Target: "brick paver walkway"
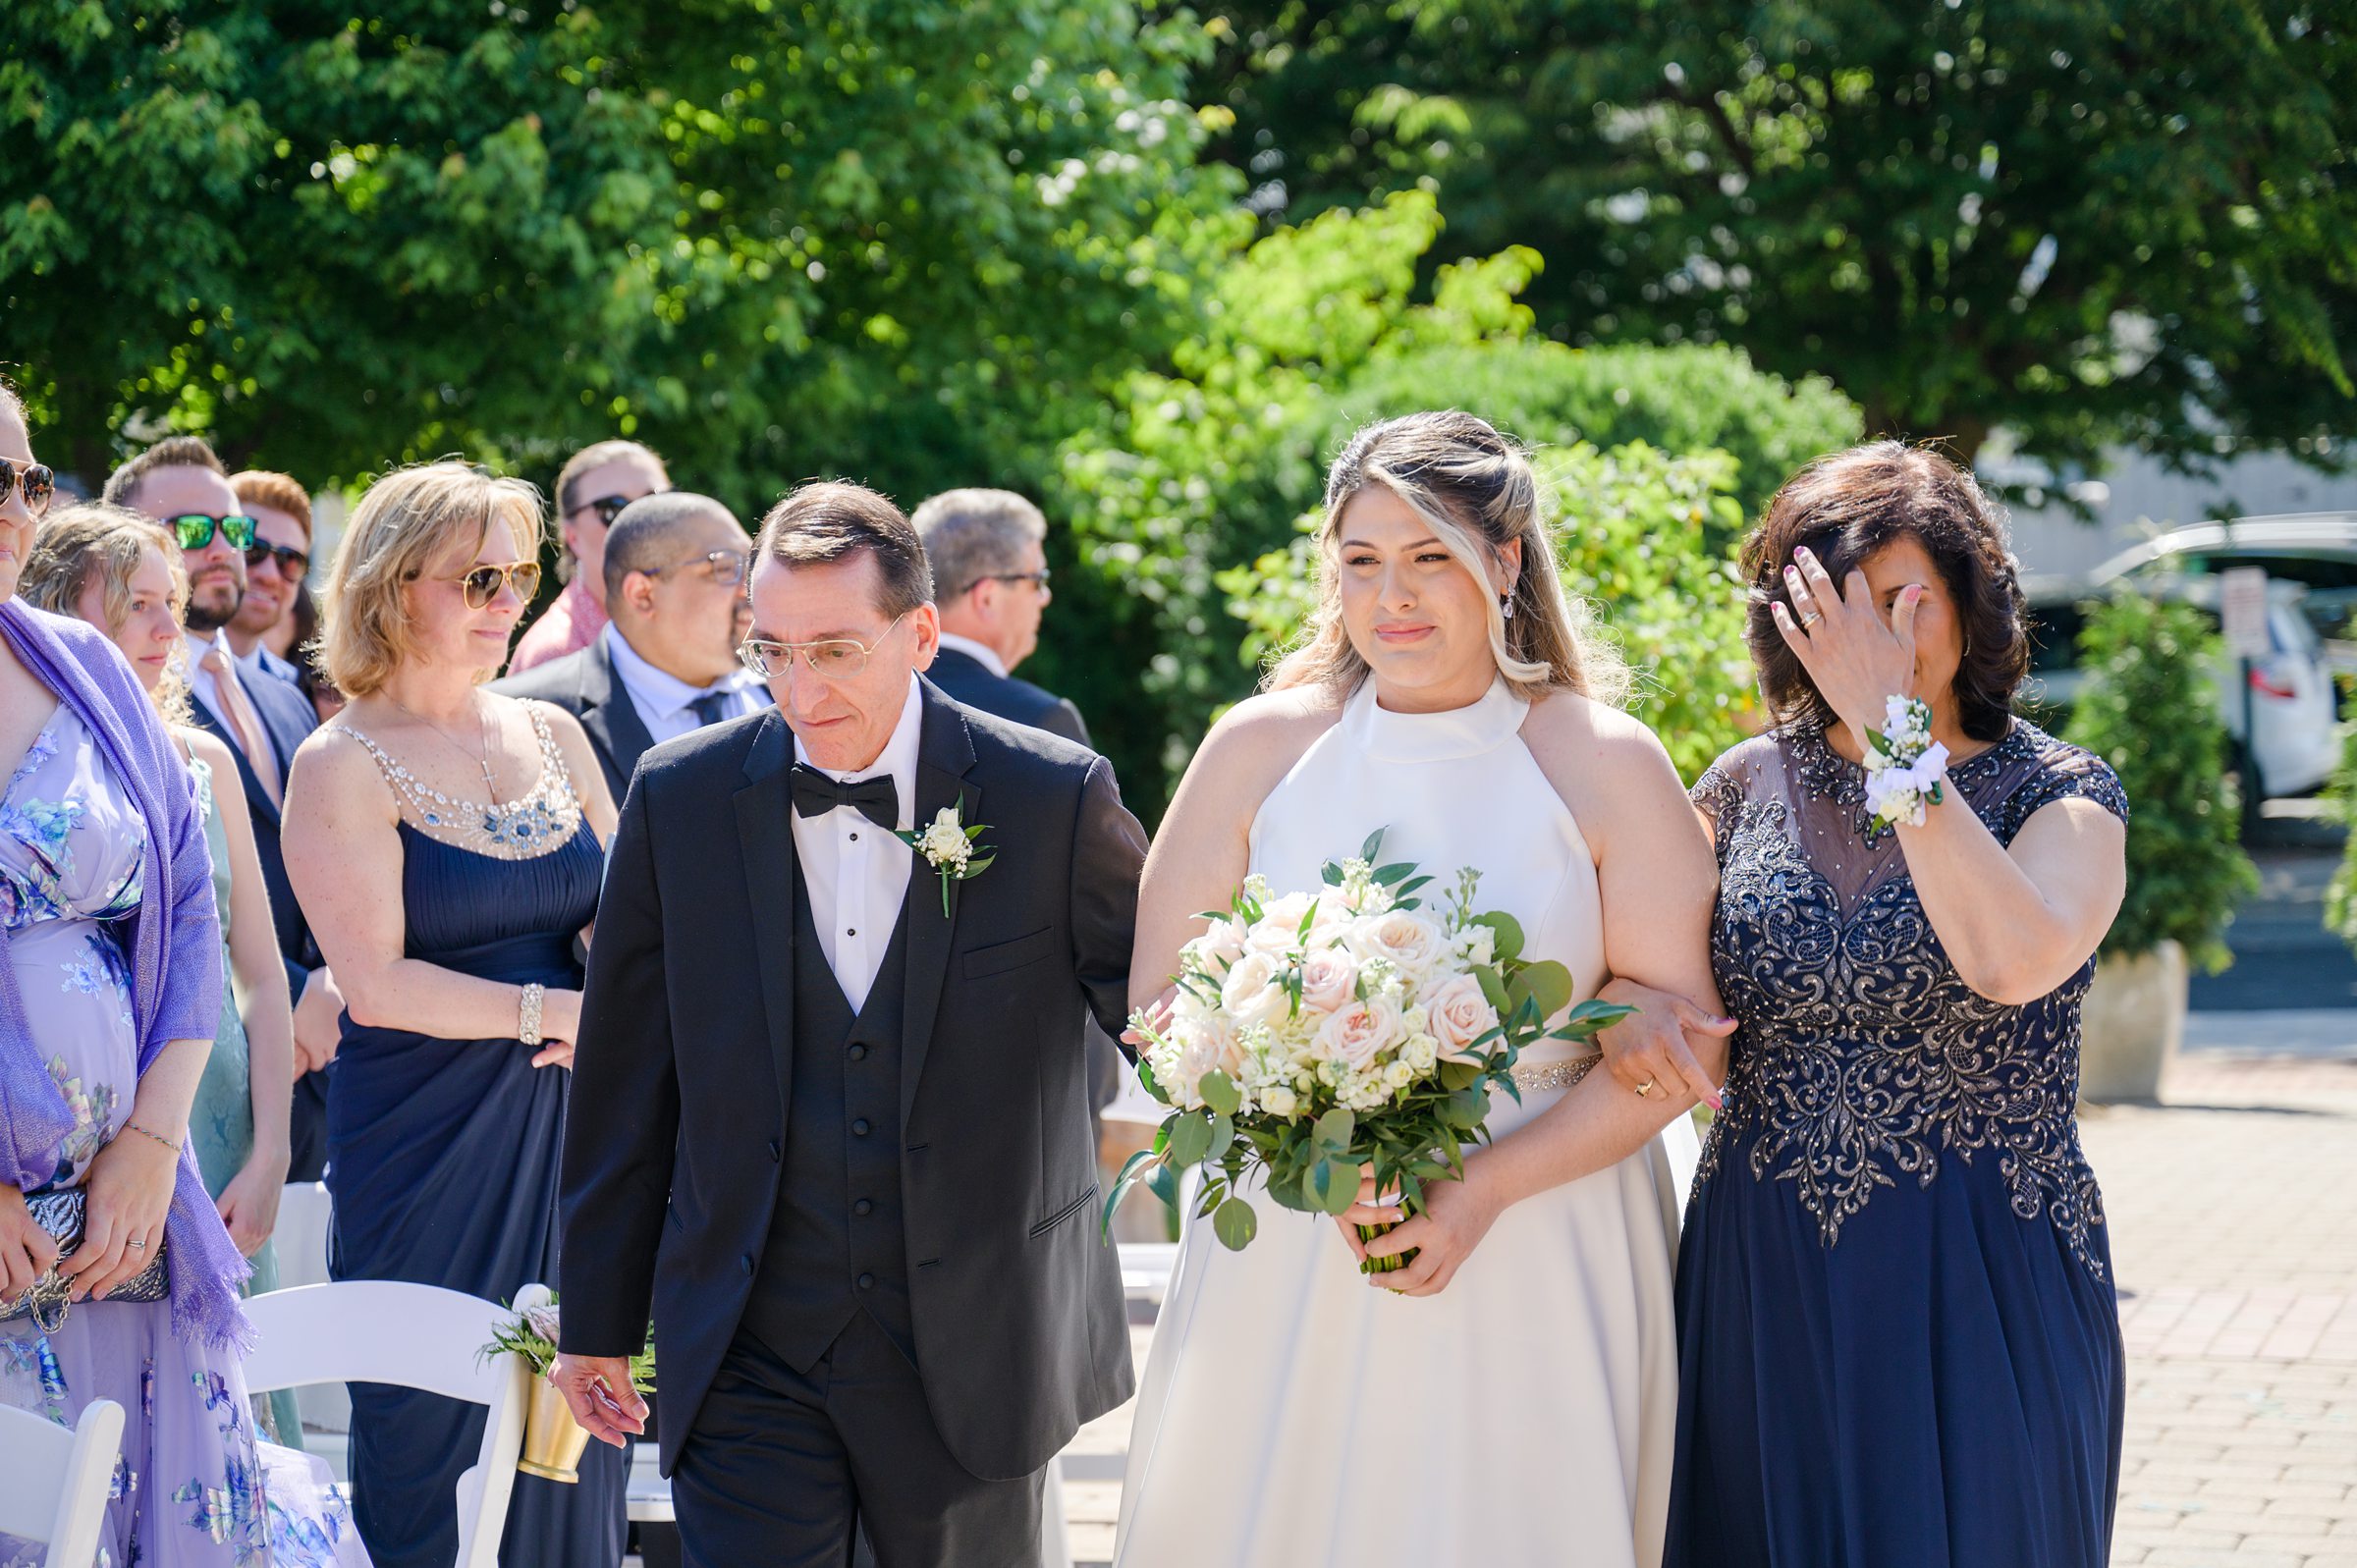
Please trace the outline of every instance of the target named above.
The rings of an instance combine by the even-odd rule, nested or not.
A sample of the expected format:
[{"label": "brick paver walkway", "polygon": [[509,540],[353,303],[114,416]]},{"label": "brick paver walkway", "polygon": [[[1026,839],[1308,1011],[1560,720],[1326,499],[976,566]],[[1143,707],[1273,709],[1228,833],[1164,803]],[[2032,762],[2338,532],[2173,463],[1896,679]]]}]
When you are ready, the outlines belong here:
[{"label": "brick paver walkway", "polygon": [[[2357,1568],[2357,1060],[2203,1054],[2181,1060],[2165,1086],[2164,1107],[2091,1109],[2082,1122],[2090,1159],[2106,1191],[2131,1377],[2114,1564],[2174,1568]],[[2246,1014],[2242,1044],[2265,1046],[2267,1014]]]},{"label": "brick paver walkway", "polygon": [[[2357,1568],[2357,1013],[2284,1018],[2249,1013],[2204,1015],[2204,1036],[2239,1050],[2191,1054],[2172,1070],[2162,1107],[2090,1108],[2082,1123],[2089,1156],[2105,1190],[2131,1377],[2114,1564],[2166,1568]],[[1082,1565],[1108,1561],[1129,1413],[1124,1407],[1081,1433],[1066,1463],[1072,1548]],[[1141,1366],[1148,1329],[1134,1334]]]}]

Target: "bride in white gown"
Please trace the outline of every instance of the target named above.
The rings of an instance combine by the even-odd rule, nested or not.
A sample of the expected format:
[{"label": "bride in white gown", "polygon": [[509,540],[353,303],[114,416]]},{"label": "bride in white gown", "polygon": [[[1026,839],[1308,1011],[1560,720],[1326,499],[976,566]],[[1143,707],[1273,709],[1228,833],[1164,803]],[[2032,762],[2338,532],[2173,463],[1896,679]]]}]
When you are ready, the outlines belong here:
[{"label": "bride in white gown", "polygon": [[1158,1324],[1131,1434],[1117,1568],[1305,1568],[1309,1565],[1652,1568],[1660,1559],[1677,1392],[1672,1280],[1679,1210],[1696,1149],[1688,1111],[1719,1081],[1726,1059],[1705,944],[1717,877],[1709,841],[1652,733],[1611,705],[1626,678],[1581,632],[1557,581],[1532,471],[1513,446],[1470,414],[1435,412],[1371,426],[1338,460],[1328,485],[1321,610],[1312,641],[1215,729],[1190,767],[1146,868],[1133,971],[1143,988],[1175,969],[1178,946],[1251,870],[1281,890],[1318,887],[1320,865],[1385,829],[1384,854],[1450,881],[1461,865],[1482,871],[1479,905],[1514,914],[1534,955],[1565,962],[1583,998],[1630,981],[1697,1000],[1676,1019],[1649,1013],[1620,1024],[1684,1070],[1635,1093],[1593,1065],[1594,1048],[1554,1042],[1522,1057],[1520,1107],[1501,1096],[1464,1181],[1433,1184],[1430,1209],[1375,1245],[1419,1251],[1406,1270],[1372,1280],[1359,1272],[1354,1223],[1396,1217],[1370,1189],[1339,1223],[1261,1204],[1259,1236],[1239,1254],[1192,1224]]}]

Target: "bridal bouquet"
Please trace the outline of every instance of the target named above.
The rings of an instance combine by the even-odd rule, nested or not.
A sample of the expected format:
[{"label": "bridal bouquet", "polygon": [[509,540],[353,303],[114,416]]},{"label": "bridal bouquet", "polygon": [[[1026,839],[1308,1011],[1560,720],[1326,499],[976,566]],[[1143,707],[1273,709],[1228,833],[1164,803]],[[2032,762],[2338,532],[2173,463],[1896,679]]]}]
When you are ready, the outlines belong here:
[{"label": "bridal bouquet", "polygon": [[[1574,982],[1563,964],[1523,957],[1524,935],[1511,915],[1477,911],[1478,872],[1462,869],[1445,911],[1427,910],[1421,893],[1434,882],[1411,864],[1379,864],[1381,831],[1349,861],[1326,863],[1320,891],[1278,892],[1255,875],[1183,949],[1169,1016],[1135,1015],[1143,1087],[1170,1109],[1150,1149],[1131,1158],[1107,1201],[1105,1225],[1130,1187],[1141,1183],[1177,1209],[1178,1173],[1204,1167],[1196,1217],[1209,1216],[1220,1242],[1234,1251],[1253,1240],[1258,1217],[1242,1194],[1248,1172],[1262,1174],[1269,1197],[1288,1209],[1340,1216],[1356,1202],[1363,1173],[1371,1172],[1380,1191],[1398,1190],[1407,1213],[1423,1212],[1426,1183],[1462,1176],[1464,1145],[1484,1141],[1493,1092],[1520,1096],[1511,1072],[1520,1052],[1540,1039],[1585,1040],[1631,1009],[1585,1001],[1552,1029],[1544,1022],[1569,1005]],[[1413,1254],[1366,1263],[1369,1272],[1402,1268]]]}]

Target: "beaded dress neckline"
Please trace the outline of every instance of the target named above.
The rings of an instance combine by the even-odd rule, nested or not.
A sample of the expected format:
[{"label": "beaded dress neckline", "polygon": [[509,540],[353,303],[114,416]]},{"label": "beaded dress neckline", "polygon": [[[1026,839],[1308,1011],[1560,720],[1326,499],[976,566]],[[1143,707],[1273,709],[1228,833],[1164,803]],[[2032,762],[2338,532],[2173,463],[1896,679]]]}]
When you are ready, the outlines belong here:
[{"label": "beaded dress neckline", "polygon": [[426,785],[371,736],[348,724],[344,730],[367,749],[397,796],[405,826],[438,843],[498,859],[528,860],[561,850],[578,831],[583,814],[560,749],[542,712],[535,706],[526,709],[541,751],[541,771],[531,787],[516,800],[497,804],[458,799]]}]

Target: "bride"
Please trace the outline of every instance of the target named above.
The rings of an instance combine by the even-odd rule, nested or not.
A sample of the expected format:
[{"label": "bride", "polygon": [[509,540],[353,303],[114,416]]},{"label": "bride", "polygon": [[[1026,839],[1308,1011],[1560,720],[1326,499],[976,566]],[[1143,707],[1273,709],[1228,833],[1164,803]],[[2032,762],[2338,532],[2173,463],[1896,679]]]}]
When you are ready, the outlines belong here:
[{"label": "bride", "polygon": [[1282,890],[1319,887],[1319,868],[1385,829],[1384,852],[1447,881],[1463,865],[1482,872],[1478,906],[1512,913],[1528,935],[1528,953],[1567,964],[1583,999],[1633,981],[1700,1003],[1622,1021],[1651,1060],[1675,1060],[1680,1076],[1630,1089],[1594,1065],[1593,1046],[1544,1042],[1516,1066],[1522,1102],[1495,1101],[1492,1146],[1468,1157],[1464,1181],[1432,1184],[1431,1210],[1371,1244],[1375,1253],[1417,1250],[1404,1271],[1364,1277],[1354,1225],[1398,1217],[1370,1187],[1338,1222],[1264,1206],[1259,1237],[1237,1253],[1191,1225],[1156,1331],[1131,1435],[1118,1568],[1322,1564],[1653,1567],[1662,1550],[1676,1394],[1672,1282],[1682,1171],[1693,1169],[1692,1107],[1715,1094],[1726,1053],[1705,945],[1717,879],[1711,846],[1660,743],[1615,705],[1627,677],[1588,637],[1559,585],[1533,472],[1515,446],[1471,414],[1432,411],[1363,429],[1331,469],[1321,542],[1321,600],[1311,640],[1214,729],[1188,770],[1145,870],[1132,974],[1146,1001],[1200,923],[1253,870]]}]

